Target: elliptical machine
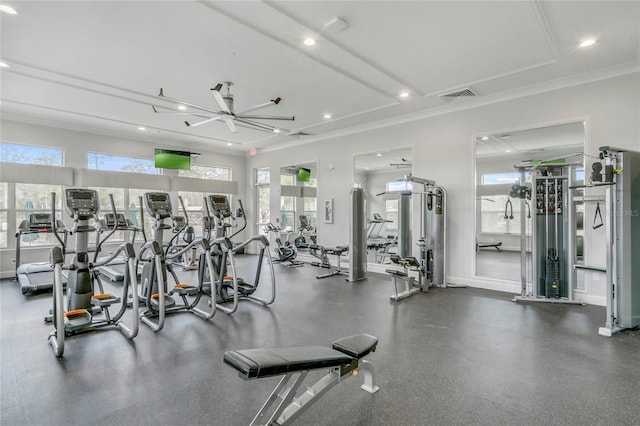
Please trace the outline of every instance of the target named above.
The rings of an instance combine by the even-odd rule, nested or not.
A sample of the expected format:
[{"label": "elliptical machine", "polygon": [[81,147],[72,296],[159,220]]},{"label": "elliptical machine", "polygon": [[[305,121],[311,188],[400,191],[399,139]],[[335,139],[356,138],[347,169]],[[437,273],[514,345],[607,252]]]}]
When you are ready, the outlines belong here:
[{"label": "elliptical machine", "polygon": [[[211,292],[216,294],[219,303],[233,302],[230,308],[219,306],[226,314],[231,314],[236,311],[240,300],[249,300],[267,306],[275,301],[276,291],[275,275],[271,255],[268,249],[269,242],[265,235],[256,235],[237,245],[230,243],[233,237],[246,228],[246,216],[241,201],[238,201],[240,206],[236,215],[232,215],[230,204],[226,195],[215,195],[205,196],[205,203],[206,215],[211,218],[214,224],[213,231],[215,237],[214,241],[228,241],[228,246],[222,245],[212,247],[213,263],[213,274],[207,275],[207,271],[200,269],[199,274],[200,280],[211,282]],[[245,248],[252,243],[256,243],[259,251],[256,269],[252,283],[236,276],[236,266],[232,255],[243,253]],[[266,253],[271,285],[271,290],[268,298],[261,298],[254,295],[259,285],[263,261]],[[229,222],[236,222],[240,216],[243,220],[243,226],[227,238],[226,234],[232,226]],[[227,276],[228,265],[232,266],[232,276]]]},{"label": "elliptical machine", "polygon": [[278,257],[274,262],[278,262],[283,265],[291,268],[304,266],[304,262],[294,260],[297,258],[297,251],[294,245],[292,245],[288,240],[284,244],[279,236],[282,229],[271,222],[268,222],[266,226],[266,230],[275,234],[276,238],[275,240],[277,244],[276,253]]},{"label": "elliptical machine", "polygon": [[[176,259],[186,253],[194,247],[199,247],[202,251],[204,262],[199,262],[209,270],[213,270],[211,254],[211,246],[208,240],[202,238],[194,239],[182,249],[171,254],[163,250],[163,235],[164,231],[172,228],[164,220],[173,218],[171,202],[169,194],[161,192],[149,192],[144,194],[144,198],[140,200],[141,215],[144,219],[144,207],[154,219],[153,228],[153,239],[142,246],[137,257],[137,262],[142,262],[141,285],[140,301],[146,306],[146,310],[140,314],[140,320],[154,331],[160,331],[164,325],[166,314],[178,312],[190,312],[205,320],[211,319],[216,313],[217,303],[209,303],[209,310],[205,310],[198,307],[202,296],[209,296],[204,290],[202,279],[195,285],[181,283],[174,271],[171,260]],[[168,273],[172,276],[175,283],[172,290],[168,291]],[[230,243],[221,242],[217,243],[223,251],[229,251],[227,247]],[[183,303],[177,302],[173,295],[179,296]],[[235,283],[235,270],[231,278]]]},{"label": "elliptical machine", "polygon": [[[124,243],[108,258],[100,262],[89,262],[88,235],[96,231],[96,227],[90,224],[91,218],[98,223],[99,199],[97,191],[86,189],[65,189],[65,208],[74,222],[72,229],[67,231],[70,235],[75,234],[76,240],[75,255],[70,266],[63,266],[66,247],[56,230],[56,221],[53,220],[54,234],[60,243],[60,247],[51,248],[50,260],[54,270],[54,292],[52,316],[54,327],[48,338],[55,354],[59,357],[64,353],[66,336],[89,332],[110,327],[120,330],[128,339],[132,339],[137,335],[139,327],[138,316],[137,283],[134,260],[135,254],[132,243]],[[125,253],[127,266],[123,283],[121,298],[103,291],[97,268],[112,261],[122,253]],[[122,319],[127,307],[127,300],[129,288],[133,297],[131,302],[133,319],[132,326],[126,325]],[[67,280],[68,296],[66,307],[64,302],[62,269],[68,270]],[[97,256],[103,243],[117,230],[115,225],[102,241],[97,237],[95,250]],[[116,314],[112,316],[109,310],[113,304],[120,304],[120,308]],[[52,217],[56,217],[55,206],[55,193],[52,193]],[[115,215],[115,206],[111,193],[110,198],[112,209]],[[100,291],[96,293],[96,285]]]},{"label": "elliptical machine", "polygon": [[[189,223],[187,211],[184,208],[181,198],[180,203],[183,209],[185,216],[172,216],[173,221],[172,232],[176,235],[171,239],[167,254],[172,254],[184,249],[185,245],[181,243],[190,244],[195,238],[194,228]],[[193,246],[191,250],[179,257],[171,260],[174,265],[182,267],[182,271],[197,270],[198,268],[198,252],[197,247]]]}]

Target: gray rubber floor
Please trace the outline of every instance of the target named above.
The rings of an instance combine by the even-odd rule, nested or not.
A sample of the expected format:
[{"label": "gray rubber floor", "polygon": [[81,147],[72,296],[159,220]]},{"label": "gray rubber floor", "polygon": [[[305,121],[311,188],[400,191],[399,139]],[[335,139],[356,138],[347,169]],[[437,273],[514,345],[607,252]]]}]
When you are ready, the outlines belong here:
[{"label": "gray rubber floor", "polygon": [[[270,346],[329,345],[334,339],[356,333],[368,333],[379,337],[378,351],[367,357],[375,365],[380,392],[372,395],[361,390],[357,376],[338,385],[310,408],[297,423],[307,425],[446,425],[479,424],[640,425],[640,331],[629,331],[607,338],[597,336],[597,328],[604,323],[603,307],[542,304],[515,304],[509,294],[476,289],[433,289],[397,303],[390,302],[391,284],[387,276],[371,274],[368,280],[350,284],[341,277],[316,280],[317,269],[308,265],[293,270],[275,264],[278,280],[277,300],[269,309],[246,301],[232,317],[219,313],[208,323],[188,313],[169,316],[164,329],[156,334],[142,325],[139,336],[131,343],[115,330],[69,338],[63,358],[56,359],[46,341],[51,327],[43,323],[43,315],[51,306],[51,295],[22,296],[15,282],[1,281],[1,425],[74,425],[99,424],[122,425],[247,425],[278,381],[277,377],[244,382],[222,360],[226,350]],[[311,372],[309,384],[323,375],[324,371]],[[268,290],[264,280],[260,292]],[[245,256],[242,264],[254,259]]]}]

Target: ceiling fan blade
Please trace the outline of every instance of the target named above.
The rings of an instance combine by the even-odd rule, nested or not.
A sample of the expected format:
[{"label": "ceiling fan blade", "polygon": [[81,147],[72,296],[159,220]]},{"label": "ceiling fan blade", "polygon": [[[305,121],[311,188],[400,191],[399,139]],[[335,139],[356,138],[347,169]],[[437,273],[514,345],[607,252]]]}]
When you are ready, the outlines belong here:
[{"label": "ceiling fan blade", "polygon": [[295,121],[295,116],[283,116],[261,115],[250,115],[236,114],[236,118],[240,118],[252,120],[276,120]]},{"label": "ceiling fan blade", "polygon": [[177,104],[186,106],[206,112],[214,114],[218,114],[220,112],[210,108],[199,105],[184,101],[178,99],[165,96],[163,92],[163,89],[160,89],[160,93],[158,96],[163,99],[174,103]]},{"label": "ceiling fan blade", "polygon": [[215,88],[211,89],[211,92],[219,106],[222,111],[231,114],[231,112],[228,106],[224,100],[219,90],[215,90],[222,84],[218,84]]},{"label": "ceiling fan blade", "polygon": [[236,113],[236,116],[244,114],[248,112],[254,111],[273,105],[277,105],[281,100],[281,98],[277,98],[269,101],[252,107],[246,109]]},{"label": "ceiling fan blade", "polygon": [[233,119],[229,117],[224,117],[223,119],[227,125],[229,129],[232,133],[237,133],[238,131],[238,130],[233,122]]},{"label": "ceiling fan blade", "polygon": [[185,125],[188,127],[196,127],[201,125],[204,124],[215,121],[222,118],[220,115],[216,115],[218,116],[208,119],[195,123],[190,123],[187,121],[185,121]]},{"label": "ceiling fan blade", "polygon": [[218,83],[215,87],[210,90],[218,91],[218,92],[222,89],[223,85],[222,83]]},{"label": "ceiling fan blade", "polygon": [[[242,123],[243,123],[258,129],[267,131],[272,132],[274,131],[275,127],[261,123],[248,120],[242,117],[236,117],[236,121]],[[283,130],[285,129],[280,129]]]},{"label": "ceiling fan blade", "polygon": [[207,118],[207,116],[216,115],[220,114],[217,112],[199,112],[201,111],[193,112],[175,111],[174,109],[161,106],[152,105],[152,108],[155,114],[161,114],[186,115],[197,116]]}]

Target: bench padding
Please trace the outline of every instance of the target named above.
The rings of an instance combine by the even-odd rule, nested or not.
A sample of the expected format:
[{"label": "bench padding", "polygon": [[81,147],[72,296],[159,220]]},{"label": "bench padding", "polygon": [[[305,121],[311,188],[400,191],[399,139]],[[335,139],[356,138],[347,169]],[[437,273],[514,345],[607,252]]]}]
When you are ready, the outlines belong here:
[{"label": "bench padding", "polygon": [[332,343],[333,348],[322,346],[311,346],[249,349],[234,351],[229,351],[224,354],[224,362],[239,371],[240,375],[246,379],[267,377],[300,371],[335,367],[349,364],[365,356],[376,349],[378,341],[376,337],[366,334],[360,334],[341,338]]},{"label": "bench padding", "polygon": [[372,335],[364,334],[359,334],[342,338],[334,341],[332,345],[334,349],[347,354],[357,359],[359,359],[376,350],[378,339]]},{"label": "bench padding", "polygon": [[351,363],[354,358],[344,353],[325,346],[303,346],[299,347],[265,348],[231,351],[224,353],[224,362],[233,367],[246,379],[257,378],[285,374],[291,372],[334,367]]}]

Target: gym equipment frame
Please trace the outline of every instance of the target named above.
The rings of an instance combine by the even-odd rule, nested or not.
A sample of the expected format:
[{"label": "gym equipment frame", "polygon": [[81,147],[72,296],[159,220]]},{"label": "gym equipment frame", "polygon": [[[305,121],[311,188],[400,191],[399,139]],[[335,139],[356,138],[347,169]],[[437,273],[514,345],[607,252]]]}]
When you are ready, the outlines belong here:
[{"label": "gym equipment frame", "polygon": [[[535,164],[519,164],[514,166],[520,173],[518,188],[526,188],[527,191],[519,191],[521,219],[520,224],[521,266],[521,294],[513,297],[512,301],[577,304],[584,305],[582,301],[575,299],[574,292],[576,277],[576,212],[574,198],[576,169],[584,164],[580,162],[557,162],[573,156],[583,156],[582,152],[562,157],[545,160]],[[526,195],[529,186],[532,200],[531,239],[531,282],[528,281],[527,234],[527,222],[522,215],[526,210]],[[527,175],[531,175],[531,184],[527,183]]]},{"label": "gym equipment frame", "polygon": [[[357,376],[360,369],[364,374],[364,383],[360,388],[370,393],[375,393],[380,389],[375,385],[373,364],[361,358],[376,350],[378,339],[372,335],[362,334],[345,337],[334,341],[331,348],[324,346],[312,346],[252,349],[226,352],[224,356],[224,362],[238,371],[241,378],[247,380],[285,374],[249,425],[283,425],[290,424],[323,395],[333,387],[351,376]],[[296,397],[297,392],[309,371],[327,367],[331,370],[313,385]]]}]

